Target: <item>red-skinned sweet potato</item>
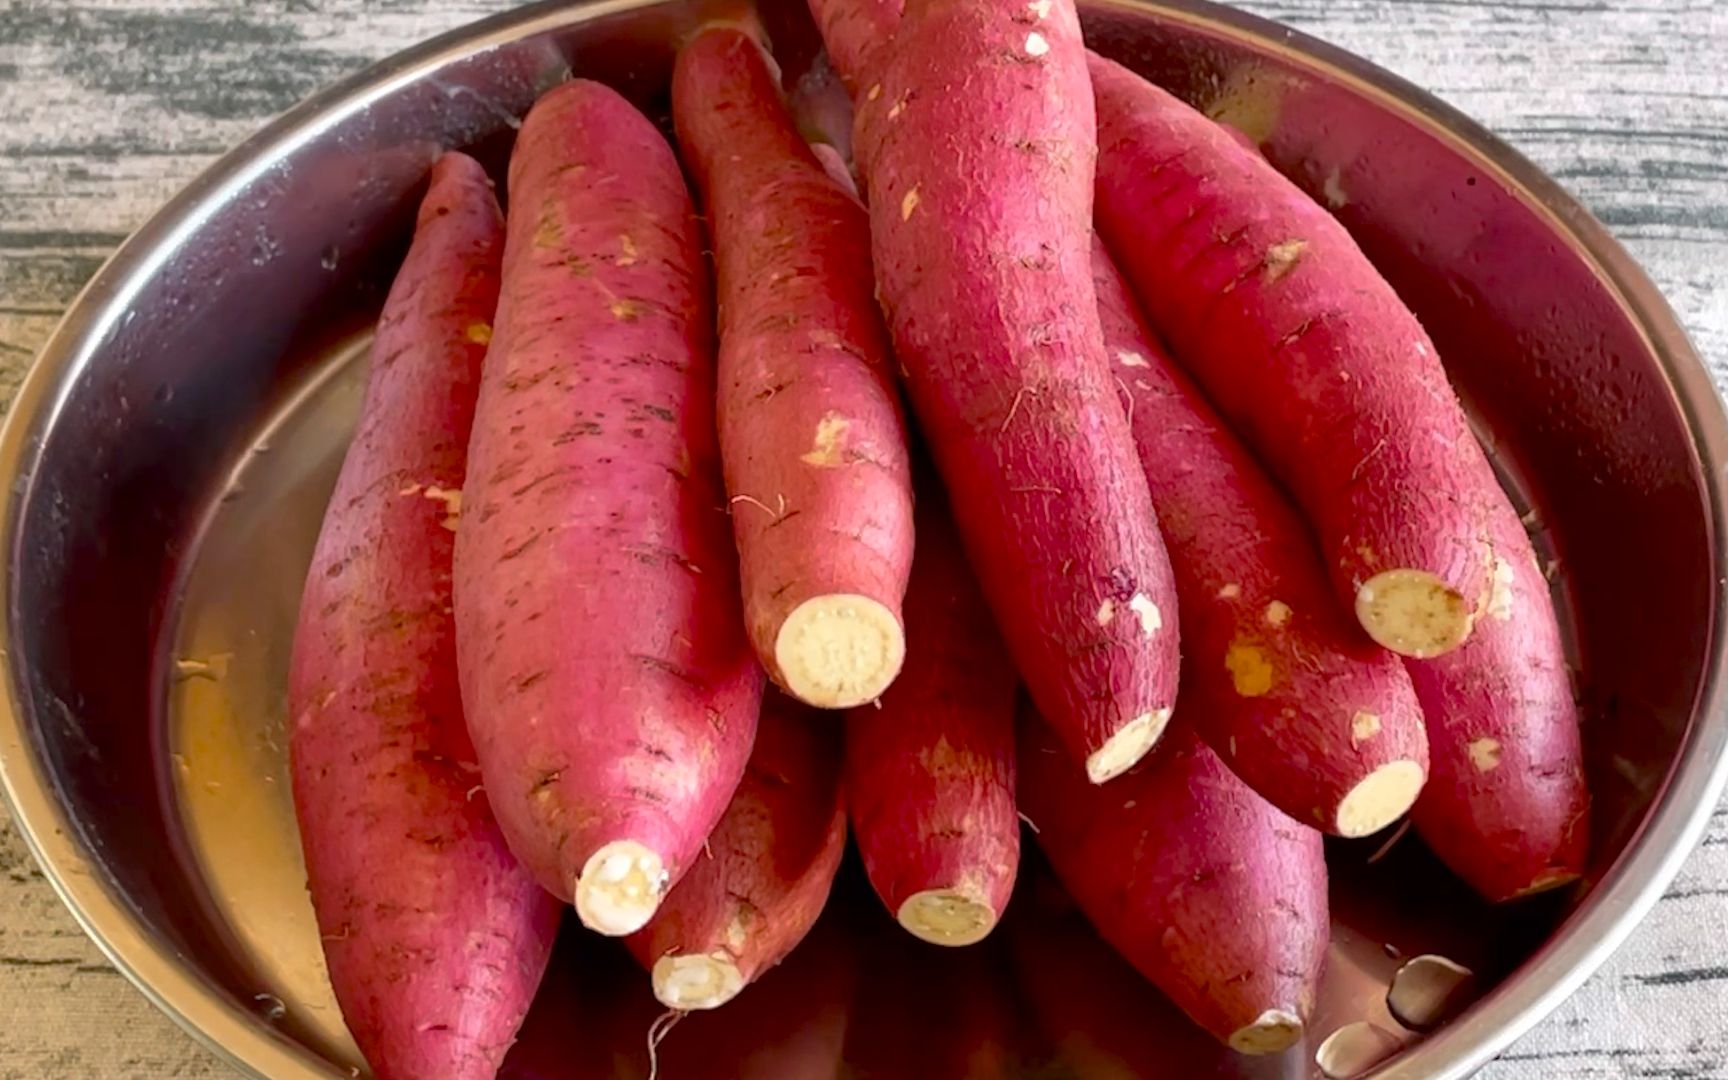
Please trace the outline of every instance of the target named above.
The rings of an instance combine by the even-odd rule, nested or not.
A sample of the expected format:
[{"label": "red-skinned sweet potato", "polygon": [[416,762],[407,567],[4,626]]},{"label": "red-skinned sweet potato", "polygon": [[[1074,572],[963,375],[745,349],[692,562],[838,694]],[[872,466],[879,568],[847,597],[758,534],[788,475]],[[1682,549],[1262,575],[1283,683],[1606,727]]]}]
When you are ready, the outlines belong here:
[{"label": "red-skinned sweet potato", "polygon": [[1099,784],[1131,767],[1159,738],[1173,706],[1179,667],[1174,587],[1149,494],[1104,355],[1089,267],[1094,123],[1077,15],[1068,0],[1027,4],[1022,0],[917,0],[907,7],[872,84],[859,98],[855,145],[869,195],[878,290],[915,412],[945,483],[980,585],[1027,686],[1067,749]]},{"label": "red-skinned sweet potato", "polygon": [[1515,510],[1502,496],[1491,526],[1496,557],[1494,596],[1467,643],[1452,653],[1427,661],[1406,662],[1427,719],[1433,776],[1411,815],[1419,834],[1449,867],[1486,898],[1501,901],[1569,884],[1582,874],[1589,835],[1589,799],[1582,765],[1578,709],[1547,583]]},{"label": "red-skinned sweet potato", "polygon": [[510,854],[481,790],[474,751],[463,724],[450,607],[452,546],[480,368],[497,298],[504,225],[485,172],[465,155],[447,154],[434,167],[411,247],[381,315],[360,423],[341,470],[308,573],[294,643],[289,692],[291,773],[309,884],[334,991],[359,1048],[381,1078],[491,1078],[510,1045],[540,982],[561,911]]},{"label": "red-skinned sweet potato", "polygon": [[846,821],[842,795],[840,738],[831,721],[778,693],[767,694],[746,773],[702,854],[644,929],[626,939],[633,954],[650,971],[656,997],[668,1007],[684,1011],[722,1006],[794,949],[819,917],[828,898],[845,847]]},{"label": "red-skinned sweet potato", "polygon": [[589,928],[620,936],[639,929],[698,854],[743,774],[758,712],[762,677],[742,628],[735,556],[723,507],[714,421],[712,322],[697,219],[676,158],[654,126],[612,89],[578,79],[543,96],[523,123],[511,162],[509,223],[497,328],[485,365],[471,445],[466,514],[456,547],[456,617],[463,700],[489,794],[512,848],[546,889],[569,900]]},{"label": "red-skinned sweet potato", "polygon": [[759,45],[737,30],[711,28],[681,49],[673,78],[673,111],[681,145],[703,195],[715,252],[719,301],[718,414],[721,449],[740,562],[745,621],[758,656],[774,681],[805,702],[825,708],[845,708],[875,699],[897,675],[906,651],[900,612],[912,555],[911,483],[905,430],[870,271],[868,217],[851,193],[833,179],[797,131]]},{"label": "red-skinned sweet potato", "polygon": [[1339,608],[1306,527],[1288,502],[1146,327],[1137,305],[1100,240],[1094,247],[1094,277],[1106,346],[1129,404],[1128,413],[1171,557],[1184,618],[1186,663],[1183,712],[1233,771],[1281,810],[1305,824],[1342,836],[1361,836],[1377,831],[1407,812],[1427,777],[1428,743],[1420,708],[1399,659],[1372,644]]},{"label": "red-skinned sweet potato", "polygon": [[979,941],[996,925],[1012,893],[1019,857],[1020,827],[1015,800],[1014,720],[1017,686],[1011,664],[971,576],[939,492],[924,489],[919,496],[918,544],[906,606],[910,651],[905,671],[876,707],[854,709],[846,719],[846,790],[855,839],[869,879],[881,900],[908,931],[934,944],[965,945]]},{"label": "red-skinned sweet potato", "polygon": [[1240,435],[1283,480],[1316,529],[1335,587],[1374,640],[1409,657],[1437,656],[1461,645],[1489,602],[1494,561],[1488,522],[1498,488],[1425,331],[1336,220],[1229,132],[1124,67],[1094,56],[1090,67],[1098,105],[1097,226],[1158,329]]},{"label": "red-skinned sweet potato", "polygon": [[1235,777],[1178,717],[1164,746],[1116,784],[1094,788],[1062,754],[1037,716],[1025,709],[1019,727],[1020,804],[1057,876],[1104,939],[1199,1025],[1237,1051],[1256,1054],[1282,1051],[1300,1040],[1316,999],[1328,939],[1327,876],[1320,834],[1284,816]]}]

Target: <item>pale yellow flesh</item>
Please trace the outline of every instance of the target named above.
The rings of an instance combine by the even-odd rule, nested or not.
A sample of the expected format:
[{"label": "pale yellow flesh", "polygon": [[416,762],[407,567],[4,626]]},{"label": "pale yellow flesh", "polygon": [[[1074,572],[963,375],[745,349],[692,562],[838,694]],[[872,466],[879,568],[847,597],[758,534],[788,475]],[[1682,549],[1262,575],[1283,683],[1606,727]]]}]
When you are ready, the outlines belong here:
[{"label": "pale yellow flesh", "polygon": [[876,700],[898,675],[905,657],[904,629],[895,613],[879,601],[859,594],[828,594],[803,601],[787,616],[776,636],[774,660],[780,683],[789,693],[808,704],[822,708],[849,709]]},{"label": "pale yellow flesh", "polygon": [[1359,838],[1378,832],[1405,814],[1416,800],[1425,782],[1426,774],[1419,762],[1403,759],[1379,766],[1347,793],[1337,806],[1334,824],[1339,835],[1348,838]]},{"label": "pale yellow flesh", "polygon": [[1459,593],[1428,571],[1400,568],[1379,573],[1358,587],[1355,612],[1362,627],[1377,643],[1398,654],[1414,658],[1431,658],[1449,652],[1467,639],[1474,623],[1471,607]]},{"label": "pale yellow flesh", "polygon": [[1086,768],[1089,779],[1095,784],[1103,784],[1133,767],[1160,739],[1170,719],[1171,709],[1164,708],[1139,715],[1121,728],[1087,758]]},{"label": "pale yellow flesh", "polygon": [[1254,1055],[1276,1053],[1287,1049],[1301,1039],[1304,1031],[1303,1021],[1294,1012],[1278,1009],[1268,1009],[1251,1023],[1240,1028],[1230,1035],[1227,1045],[1240,1053]]},{"label": "pale yellow flesh", "polygon": [[656,960],[651,973],[651,980],[656,998],[668,1008],[683,1011],[715,1008],[728,1002],[742,990],[745,981],[741,972],[731,957],[722,951],[705,955],[668,955]]},{"label": "pale yellow flesh", "polygon": [[619,840],[602,845],[589,857],[575,883],[574,905],[581,922],[591,930],[609,936],[629,935],[642,928],[657,911],[665,891],[667,876],[661,856],[645,846],[633,840]]},{"label": "pale yellow flesh", "polygon": [[986,903],[956,890],[933,889],[914,894],[902,903],[896,916],[900,924],[913,935],[929,943],[947,946],[963,946],[976,943],[989,934],[996,924],[996,912]]}]

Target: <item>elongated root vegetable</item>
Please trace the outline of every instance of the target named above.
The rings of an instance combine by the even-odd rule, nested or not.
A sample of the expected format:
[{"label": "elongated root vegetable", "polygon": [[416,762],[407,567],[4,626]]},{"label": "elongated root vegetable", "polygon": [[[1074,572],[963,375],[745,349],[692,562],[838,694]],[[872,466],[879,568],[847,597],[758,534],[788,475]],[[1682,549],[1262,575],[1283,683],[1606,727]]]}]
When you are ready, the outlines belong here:
[{"label": "elongated root vegetable", "polygon": [[1352,837],[1376,832],[1409,810],[1426,778],[1428,750],[1422,715],[1401,663],[1366,639],[1339,609],[1303,522],[1149,331],[1101,241],[1095,245],[1093,271],[1106,344],[1129,404],[1129,416],[1169,550],[1183,614],[1187,666],[1183,710],[1235,773],[1285,813],[1324,831]]},{"label": "elongated root vegetable", "polygon": [[698,36],[678,55],[673,84],[674,115],[680,142],[705,197],[714,242],[720,302],[719,431],[741,568],[745,620],[758,655],[776,683],[811,705],[841,709],[876,699],[898,673],[906,650],[900,612],[912,555],[911,485],[906,440],[870,272],[868,219],[856,199],[833,179],[799,135],[758,44],[737,30],[710,30]]},{"label": "elongated root vegetable", "polygon": [[804,937],[824,908],[844,849],[846,825],[840,780],[840,740],[832,725],[803,706],[775,693],[766,697],[754,747],[744,778],[709,840],[705,853],[671,892],[652,922],[627,940],[632,953],[650,970],[656,998],[669,1008],[687,1010],[715,1008],[731,1000],[759,974],[779,963]]},{"label": "elongated root vegetable", "polygon": [[915,0],[906,9],[879,77],[859,98],[856,147],[867,181],[879,292],[913,404],[943,479],[986,598],[1027,686],[1068,749],[1101,784],[1132,766],[1160,737],[1174,703],[1178,666],[1175,590],[1147,488],[1103,349],[1089,267],[1094,124],[1077,16],[1070,0]]},{"label": "elongated root vegetable", "polygon": [[1232,1048],[1245,1053],[1275,1053],[1299,1041],[1315,999],[1328,939],[1327,877],[1320,835],[1284,816],[1235,777],[1215,754],[1184,728],[1173,729],[1167,744],[1118,784],[1095,789],[1059,753],[1044,726],[1027,709],[1020,720],[1020,803],[1057,875],[1102,936],[1192,1019]]},{"label": "elongated root vegetable", "polygon": [[465,513],[456,548],[455,602],[463,697],[489,794],[512,848],[548,890],[571,899],[586,926],[615,936],[639,930],[700,850],[743,774],[759,706],[761,674],[744,635],[717,460],[710,324],[699,231],[678,163],[654,126],[616,93],[596,83],[575,80],[541,98],[524,122],[511,163],[511,207],[497,330],[486,362],[472,441]]},{"label": "elongated root vegetable", "polygon": [[1012,667],[966,565],[940,499],[928,491],[920,496],[917,550],[907,602],[907,623],[912,646],[905,672],[876,707],[855,709],[846,720],[846,790],[857,845],[874,890],[907,930],[932,944],[965,945],[979,941],[994,928],[1012,892],[1019,857],[1020,829],[1014,794],[1014,715],[1017,686]]},{"label": "elongated root vegetable", "polygon": [[1340,224],[1228,131],[1118,64],[1094,56],[1091,65],[1098,115],[1097,225],[1157,326],[1239,433],[1282,478],[1314,524],[1336,586],[1371,637],[1392,650],[1414,658],[1440,655],[1462,644],[1490,601],[1493,553],[1487,527],[1497,481],[1469,429],[1428,336]]},{"label": "elongated root vegetable", "polygon": [[546,964],[560,910],[510,855],[478,783],[474,752],[462,722],[449,603],[455,500],[463,485],[466,440],[497,295],[503,224],[486,175],[473,160],[451,153],[435,164],[411,248],[381,317],[360,425],[342,468],[307,577],[294,644],[289,696],[293,789],[312,897],[331,978],[348,1027],[379,1077],[492,1077],[528,1009]]},{"label": "elongated root vegetable", "polygon": [[893,50],[884,48],[893,42],[902,12],[903,0],[808,0],[808,6],[833,70],[856,104],[860,95],[868,93],[884,57]]},{"label": "elongated root vegetable", "polygon": [[1412,815],[1420,835],[1451,869],[1490,900],[1506,900],[1568,884],[1582,874],[1588,839],[1588,798],[1581,759],[1579,719],[1549,589],[1529,540],[1509,502],[1502,495],[1492,521],[1495,593],[1468,643],[1442,658],[1407,663],[1426,716],[1432,760],[1432,778]]}]

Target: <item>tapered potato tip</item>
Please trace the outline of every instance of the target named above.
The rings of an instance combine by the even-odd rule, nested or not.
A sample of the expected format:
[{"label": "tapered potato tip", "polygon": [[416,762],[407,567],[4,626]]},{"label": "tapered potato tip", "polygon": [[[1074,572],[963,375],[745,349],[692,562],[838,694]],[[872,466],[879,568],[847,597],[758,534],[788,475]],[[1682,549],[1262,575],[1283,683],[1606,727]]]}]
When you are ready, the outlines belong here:
[{"label": "tapered potato tip", "polygon": [[1102,784],[1129,770],[1143,758],[1161,738],[1171,716],[1171,709],[1165,708],[1141,714],[1122,727],[1086,759],[1087,777],[1095,784]]},{"label": "tapered potato tip", "polygon": [[1334,822],[1337,833],[1345,838],[1357,838],[1372,835],[1403,816],[1415,802],[1426,781],[1426,773],[1419,762],[1403,759],[1383,764],[1358,783],[1338,804]]},{"label": "tapered potato tip", "polygon": [[669,1008],[684,1011],[710,1009],[725,1004],[738,994],[744,986],[744,979],[735,962],[722,951],[705,955],[667,955],[657,960],[652,968],[651,979],[656,999]]},{"label": "tapered potato tip", "polygon": [[878,699],[899,673],[905,657],[905,634],[899,617],[880,601],[859,594],[828,594],[803,601],[787,616],[776,637],[774,657],[781,683],[790,694],[811,706],[833,709],[852,708]]},{"label": "tapered potato tip", "polygon": [[596,932],[610,936],[625,936],[642,928],[655,914],[664,895],[668,875],[660,855],[635,840],[619,840],[604,844],[589,857],[575,883],[574,906],[583,925]]},{"label": "tapered potato tip", "polygon": [[900,924],[913,935],[929,943],[947,946],[963,946],[976,943],[988,935],[997,922],[996,912],[986,903],[959,890],[949,889],[932,889],[913,894],[902,903],[896,916]]},{"label": "tapered potato tip", "polygon": [[1374,641],[1400,655],[1421,659],[1442,655],[1461,645],[1470,635],[1475,617],[1471,607],[1459,593],[1428,571],[1401,568],[1380,572],[1359,587],[1356,597],[1356,613],[1359,623]]},{"label": "tapered potato tip", "polygon": [[1229,1036],[1227,1042],[1231,1049],[1243,1054],[1256,1055],[1278,1053],[1297,1043],[1303,1036],[1305,1025],[1301,1018],[1293,1012],[1280,1009],[1267,1009],[1251,1023],[1238,1029]]},{"label": "tapered potato tip", "polygon": [[1411,959],[1399,968],[1390,984],[1386,1000],[1389,1013],[1402,1025],[1415,1031],[1428,1031],[1438,1026],[1464,1010],[1477,994],[1473,972],[1446,957],[1434,954],[1424,954]]}]

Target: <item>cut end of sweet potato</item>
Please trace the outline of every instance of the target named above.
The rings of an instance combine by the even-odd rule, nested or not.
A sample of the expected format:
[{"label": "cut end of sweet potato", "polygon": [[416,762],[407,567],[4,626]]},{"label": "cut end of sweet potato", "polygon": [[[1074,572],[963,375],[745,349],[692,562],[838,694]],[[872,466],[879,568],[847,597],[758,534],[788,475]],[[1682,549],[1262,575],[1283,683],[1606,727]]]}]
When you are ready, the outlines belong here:
[{"label": "cut end of sweet potato", "polygon": [[1304,1024],[1301,1018],[1293,1012],[1280,1009],[1268,1009],[1251,1023],[1238,1029],[1229,1036],[1227,1042],[1231,1049],[1243,1054],[1258,1055],[1282,1052],[1301,1040],[1304,1032]]},{"label": "cut end of sweet potato", "polygon": [[1578,870],[1562,867],[1554,867],[1545,871],[1532,880],[1530,884],[1512,894],[1511,899],[1519,899],[1543,893],[1567,886],[1577,881],[1582,875]]},{"label": "cut end of sweet potato", "polygon": [[1366,837],[1381,830],[1404,815],[1415,802],[1426,780],[1425,772],[1421,764],[1404,758],[1378,767],[1347,793],[1337,806],[1334,825],[1338,835],[1348,838]]},{"label": "cut end of sweet potato", "polygon": [[1122,727],[1087,758],[1086,769],[1089,779],[1095,784],[1102,784],[1129,770],[1142,759],[1160,739],[1170,719],[1172,709],[1162,708],[1139,715]]},{"label": "cut end of sweet potato", "polygon": [[1459,646],[1469,637],[1473,623],[1471,605],[1455,590],[1429,571],[1399,567],[1376,574],[1356,590],[1356,615],[1363,628],[1378,644],[1400,655],[1421,659],[1439,656]]},{"label": "cut end of sweet potato", "polygon": [[658,1001],[671,1009],[685,1011],[715,1008],[728,1002],[743,989],[744,979],[737,965],[727,953],[717,951],[706,955],[669,955],[659,958],[652,967],[651,977],[654,993]]},{"label": "cut end of sweet potato", "polygon": [[574,905],[581,922],[589,929],[608,936],[625,936],[640,930],[655,914],[665,893],[668,876],[660,854],[635,841],[619,840],[602,845],[587,860],[575,883]]},{"label": "cut end of sweet potato", "polygon": [[996,924],[997,914],[990,905],[959,890],[935,889],[912,894],[899,908],[897,919],[904,928],[920,939],[933,944],[948,946],[964,946],[974,944],[988,935]]},{"label": "cut end of sweet potato", "polygon": [[775,640],[775,662],[783,687],[799,700],[816,707],[834,709],[852,708],[876,700],[897,677],[905,657],[904,629],[896,613],[877,600],[859,594],[829,594],[810,598],[797,606],[784,621]]},{"label": "cut end of sweet potato", "polygon": [[1475,995],[1474,972],[1445,957],[1433,954],[1425,954],[1413,958],[1398,969],[1390,985],[1386,999],[1389,1012],[1401,1025],[1415,1031],[1432,1030],[1463,1011]]}]

